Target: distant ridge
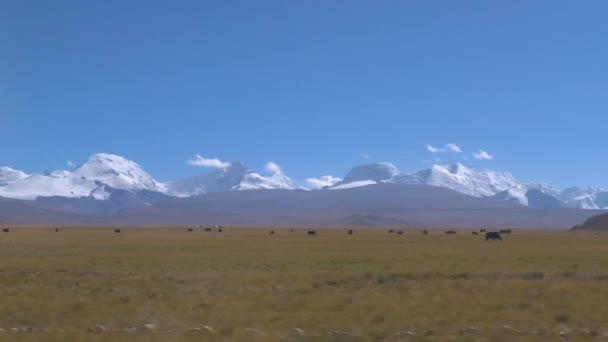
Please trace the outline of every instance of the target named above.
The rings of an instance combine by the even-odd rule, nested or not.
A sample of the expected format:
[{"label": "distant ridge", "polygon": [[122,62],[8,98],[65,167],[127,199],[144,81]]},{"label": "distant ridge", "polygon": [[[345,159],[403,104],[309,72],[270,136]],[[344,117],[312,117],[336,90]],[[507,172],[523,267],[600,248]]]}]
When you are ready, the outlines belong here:
[{"label": "distant ridge", "polygon": [[588,219],[583,223],[575,226],[571,229],[576,230],[589,230],[604,231],[608,231],[608,213],[603,213],[605,214],[601,214],[593,216]]},{"label": "distant ridge", "polygon": [[62,222],[84,224],[91,222],[109,224],[194,224],[201,221],[230,222],[241,225],[256,224],[270,225],[285,224],[374,226],[397,225],[433,226],[438,225],[474,225],[513,226],[535,228],[568,228],[598,213],[597,209],[608,208],[608,192],[592,188],[570,188],[561,190],[544,183],[520,183],[509,173],[483,169],[471,169],[459,163],[450,166],[434,165],[427,169],[411,173],[401,173],[395,165],[386,162],[354,166],[342,179],[328,175],[317,179],[320,189],[312,190],[301,188],[274,163],[268,163],[264,174],[256,173],[241,162],[220,162],[208,172],[184,179],[165,183],[158,182],[137,163],[117,155],[97,152],[72,171],[61,170],[30,174],[7,167],[0,168],[0,196],[18,201],[4,201],[0,205],[4,206],[0,222],[47,223]]},{"label": "distant ridge", "polygon": [[83,205],[87,207],[87,214],[67,213],[68,208],[61,206],[63,202],[59,199],[49,202],[10,200],[0,200],[0,224],[29,225],[33,224],[103,226],[127,225],[132,226],[196,226],[204,224],[235,226],[275,226],[346,227],[350,226],[371,227],[397,226],[401,227],[506,228],[533,229],[567,229],[593,215],[593,211],[574,209],[534,209],[513,205],[508,202],[493,198],[479,198],[463,194],[450,189],[422,185],[376,184],[362,187],[332,191],[311,191],[267,190],[219,192],[184,198],[167,196],[142,200],[144,194],[134,195],[124,191],[120,197],[129,203],[123,208],[112,207],[109,213],[103,206],[112,202],[88,200],[84,205],[80,199],[70,199],[72,206]]}]

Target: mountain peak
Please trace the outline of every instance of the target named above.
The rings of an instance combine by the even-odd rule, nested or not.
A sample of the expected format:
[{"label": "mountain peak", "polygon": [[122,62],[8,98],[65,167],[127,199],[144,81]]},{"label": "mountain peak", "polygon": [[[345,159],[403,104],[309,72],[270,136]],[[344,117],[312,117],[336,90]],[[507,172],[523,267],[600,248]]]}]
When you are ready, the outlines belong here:
[{"label": "mountain peak", "polygon": [[275,172],[271,175],[266,177],[252,171],[243,162],[231,162],[229,166],[225,168],[215,169],[207,173],[176,181],[166,184],[168,194],[181,197],[200,195],[211,192],[223,192],[243,190],[270,189],[295,189],[294,182],[281,171],[278,167],[273,169]]},{"label": "mountain peak", "polygon": [[344,184],[353,182],[358,181],[363,181],[370,180],[378,182],[388,180],[395,176],[399,174],[399,170],[393,164],[386,162],[382,162],[380,163],[376,163],[361,165],[352,168],[341,183]]},{"label": "mountain peak", "polygon": [[438,165],[434,165],[429,169],[423,170],[409,174],[403,174],[396,177],[396,181],[401,183],[410,184],[429,185],[449,188],[465,194],[477,197],[493,196],[500,192],[505,191],[514,187],[518,184],[514,178],[508,173],[501,173],[490,170],[484,170],[470,169],[460,163],[456,163],[448,167]]},{"label": "mountain peak", "polygon": [[28,176],[27,174],[21,171],[8,167],[0,167],[0,185],[5,184],[23,179],[27,178]]},{"label": "mountain peak", "polygon": [[161,190],[161,185],[157,182],[135,162],[114,154],[102,153],[98,153],[93,155],[84,163],[74,170],[71,174],[72,177],[77,177],[99,181],[109,186],[117,189],[132,190],[148,190],[157,191]]},{"label": "mountain peak", "polygon": [[462,171],[466,171],[470,169],[467,168],[462,164],[458,162],[450,166],[448,170],[449,170],[450,173],[455,174],[456,174]]}]

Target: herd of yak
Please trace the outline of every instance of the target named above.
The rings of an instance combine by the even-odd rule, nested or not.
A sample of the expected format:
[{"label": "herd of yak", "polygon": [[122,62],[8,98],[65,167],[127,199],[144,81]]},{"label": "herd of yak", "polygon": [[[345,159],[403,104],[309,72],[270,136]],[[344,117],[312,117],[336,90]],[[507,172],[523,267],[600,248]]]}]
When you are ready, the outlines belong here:
[{"label": "herd of yak", "polygon": [[[489,232],[484,229],[480,229],[479,232],[475,231],[472,232],[473,235],[479,235],[479,233],[485,233],[485,241],[502,241],[501,234],[511,234],[511,229],[502,229],[498,231],[491,231]],[[395,234],[402,235],[405,233],[401,230],[388,229],[388,234]],[[317,234],[316,230],[308,230],[306,235],[315,235]],[[449,230],[444,233],[447,235],[452,235],[458,233],[453,230]],[[353,229],[348,229],[347,232],[348,235],[353,235],[354,233]],[[224,227],[216,227],[218,232],[222,233]],[[209,232],[214,229],[209,227],[204,227],[205,231]],[[428,235],[429,231],[424,229],[422,232],[423,235]],[[10,229],[5,228],[1,231],[5,233],[10,232]],[[114,229],[114,233],[121,233],[121,229]],[[195,230],[192,228],[188,228],[187,231],[192,232]],[[275,231],[271,229],[270,234],[274,236]],[[59,228],[55,228],[55,232],[59,232]],[[289,231],[294,233],[294,228]]]}]

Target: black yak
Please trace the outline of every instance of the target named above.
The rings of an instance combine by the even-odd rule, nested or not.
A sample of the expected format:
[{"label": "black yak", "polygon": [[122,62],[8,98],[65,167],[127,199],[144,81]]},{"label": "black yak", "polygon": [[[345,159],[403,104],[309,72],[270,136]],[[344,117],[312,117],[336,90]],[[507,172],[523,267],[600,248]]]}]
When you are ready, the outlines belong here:
[{"label": "black yak", "polygon": [[487,232],[485,235],[485,240],[487,241],[491,240],[493,241],[498,240],[502,241],[502,239],[499,232]]}]

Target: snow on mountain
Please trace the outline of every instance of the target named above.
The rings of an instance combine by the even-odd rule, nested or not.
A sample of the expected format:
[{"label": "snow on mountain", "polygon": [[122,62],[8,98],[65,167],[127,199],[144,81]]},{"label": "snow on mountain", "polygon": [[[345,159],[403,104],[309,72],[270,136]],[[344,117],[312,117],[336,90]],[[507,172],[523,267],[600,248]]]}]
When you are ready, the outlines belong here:
[{"label": "snow on mountain", "polygon": [[[167,183],[159,183],[136,163],[122,157],[111,154],[100,153],[93,155],[84,163],[72,171],[53,171],[29,175],[23,172],[7,167],[0,168],[0,197],[28,200],[33,200],[39,197],[52,197],[85,198],[104,201],[119,193],[138,196],[143,193],[184,197],[194,196],[212,192],[220,192],[263,189],[296,189],[294,182],[286,176],[278,165],[269,162],[266,166],[266,174],[256,173],[240,162],[226,163],[205,174]],[[566,207],[586,209],[608,208],[608,191],[591,188],[569,188],[562,191],[550,185],[540,182],[519,184],[510,173],[481,169],[470,169],[459,163],[449,166],[434,165],[430,168],[412,173],[403,174],[392,164],[384,162],[353,167],[342,180],[331,176],[306,179],[313,187],[335,190],[365,186],[380,183],[391,183],[434,186],[447,188],[476,197],[495,197],[520,205],[538,208],[555,208]]]},{"label": "snow on mountain", "polygon": [[65,171],[48,172],[26,176],[0,186],[0,196],[10,198],[29,200],[33,200],[39,197],[51,197],[56,196],[76,198],[93,196],[97,198],[106,198],[107,196],[102,194],[104,189],[97,189],[106,185],[112,188],[132,191],[137,190],[147,190],[160,192],[164,191],[164,186],[157,182],[136,163],[119,156],[108,154],[95,154],[73,172]]},{"label": "snow on mountain", "polygon": [[570,199],[566,201],[565,202],[566,207],[570,208],[587,209],[600,209],[594,200],[594,196],[590,194],[584,194],[586,195],[577,196]]},{"label": "snow on mountain", "polygon": [[69,177],[78,177],[83,179],[94,180],[116,189],[127,190],[147,190],[160,192],[164,191],[163,185],[157,182],[136,163],[132,161],[116,155],[111,154],[99,153],[92,156],[83,164],[70,173]]},{"label": "snow on mountain", "polygon": [[348,174],[346,175],[341,183],[344,184],[359,181],[371,180],[374,181],[379,182],[391,179],[393,177],[399,174],[399,170],[392,164],[384,162],[385,163],[379,163],[363,165],[352,168]]},{"label": "snow on mountain", "polygon": [[524,206],[529,206],[529,201],[527,195],[528,190],[525,186],[521,185],[518,185],[497,194],[493,197],[499,198],[506,201],[518,204]]},{"label": "snow on mountain", "polygon": [[[407,174],[400,174],[396,167],[387,163],[361,165],[352,169],[342,182],[338,183],[328,189],[343,189],[369,185],[377,183],[390,183],[433,186],[447,188],[476,197],[494,197],[518,205],[545,209],[562,207],[561,197],[561,191],[550,185],[540,182],[524,184],[519,184],[511,174],[482,169],[470,169],[459,163],[449,166],[433,165],[431,168]],[[605,198],[608,206],[608,192]]]},{"label": "snow on mountain", "polygon": [[483,169],[477,170],[470,169],[459,163],[449,167],[434,165],[431,168],[408,174],[402,174],[395,177],[394,182],[406,184],[428,185],[449,188],[462,193],[477,197],[493,196],[500,192],[506,191],[519,185],[512,175],[508,173],[501,173],[490,170]]},{"label": "snow on mountain", "polygon": [[58,170],[56,171],[48,171],[43,173],[43,175],[54,178],[64,178],[69,176],[71,172],[63,170]]},{"label": "snow on mountain", "polygon": [[0,197],[28,200],[33,200],[39,197],[50,197],[54,196],[71,197],[87,197],[92,190],[99,186],[95,181],[79,178],[66,177],[60,178],[52,177],[41,174],[34,174],[23,179],[9,183],[0,187]]},{"label": "snow on mountain", "polygon": [[1,167],[0,170],[0,186],[3,185],[23,179],[28,177],[29,176],[25,173],[21,171],[13,169],[9,167]]},{"label": "snow on mountain", "polygon": [[310,189],[316,190],[317,189],[321,189],[331,187],[343,180],[340,178],[334,177],[330,175],[326,175],[318,178],[308,178],[306,179],[306,183]]},{"label": "snow on mountain", "polygon": [[597,189],[590,187],[584,188],[572,187],[563,190],[560,194],[559,199],[563,201],[566,207],[584,209],[604,209],[608,208],[608,192],[602,189]]},{"label": "snow on mountain", "polygon": [[399,174],[399,170],[391,163],[382,162],[384,163],[376,163],[357,166],[352,168],[344,178],[343,180],[334,184],[328,189],[342,189],[372,184],[379,182],[387,182]]},{"label": "snow on mountain", "polygon": [[526,196],[528,200],[528,207],[538,209],[556,209],[563,208],[564,206],[563,202],[556,197],[550,194],[548,194],[538,189],[530,189],[526,192]]},{"label": "snow on mountain", "polygon": [[562,191],[561,191],[557,188],[549,184],[542,182],[530,182],[524,184],[528,190],[537,190],[543,193],[554,197],[559,199],[562,195]]},{"label": "snow on mountain", "polygon": [[271,176],[263,176],[248,169],[245,164],[238,162],[232,162],[228,167],[215,169],[209,173],[173,182],[167,184],[167,194],[180,197],[185,197],[199,195],[206,193],[214,192],[265,189],[283,189],[294,190],[295,186],[292,180],[288,177],[279,169],[273,169]]},{"label": "snow on mountain", "polygon": [[361,180],[359,181],[354,181],[349,183],[345,183],[341,184],[328,188],[330,190],[337,190],[348,189],[365,186],[370,185],[377,184],[379,183],[373,180]]},{"label": "snow on mountain", "polygon": [[166,184],[167,190],[167,194],[174,196],[183,197],[194,196],[204,194],[208,192],[217,192],[230,191],[241,182],[245,175],[250,170],[242,163],[234,162],[225,168],[217,168],[208,173],[172,182]]},{"label": "snow on mountain", "polygon": [[260,175],[254,172],[248,172],[235,190],[244,190],[267,189],[284,189],[291,190],[295,189],[294,184],[291,179],[282,173],[283,172],[273,174],[273,175],[266,177]]}]

